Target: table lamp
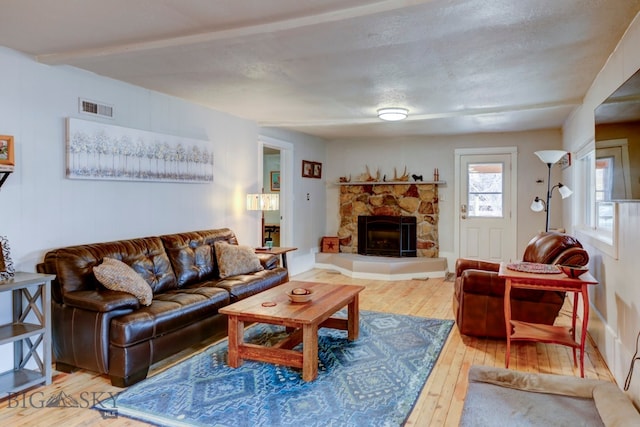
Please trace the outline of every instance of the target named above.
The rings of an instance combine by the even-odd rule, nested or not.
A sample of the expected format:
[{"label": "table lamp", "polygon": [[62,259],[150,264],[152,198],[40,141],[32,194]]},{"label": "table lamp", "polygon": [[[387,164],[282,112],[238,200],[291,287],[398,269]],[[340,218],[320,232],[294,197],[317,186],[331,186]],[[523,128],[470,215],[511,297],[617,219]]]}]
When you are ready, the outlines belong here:
[{"label": "table lamp", "polygon": [[261,245],[264,244],[264,211],[273,211],[279,209],[279,195],[272,193],[256,193],[252,194],[247,194],[246,201],[246,209],[255,211],[257,210],[261,211]]}]

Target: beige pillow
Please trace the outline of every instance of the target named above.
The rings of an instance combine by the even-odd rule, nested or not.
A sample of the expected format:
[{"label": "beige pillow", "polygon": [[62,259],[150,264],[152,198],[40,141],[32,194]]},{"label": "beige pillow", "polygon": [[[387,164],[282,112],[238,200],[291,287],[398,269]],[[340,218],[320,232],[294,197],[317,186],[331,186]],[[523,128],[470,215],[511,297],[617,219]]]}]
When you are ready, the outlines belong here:
[{"label": "beige pillow", "polygon": [[251,273],[263,270],[263,268],[258,257],[251,246],[232,245],[225,242],[214,242],[215,250],[220,274],[220,278],[226,278],[232,276]]},{"label": "beige pillow", "polygon": [[147,306],[151,304],[153,295],[150,285],[134,270],[126,264],[116,259],[105,257],[102,264],[95,266],[93,269],[94,274],[100,283],[110,290],[126,292],[137,297],[140,303]]}]

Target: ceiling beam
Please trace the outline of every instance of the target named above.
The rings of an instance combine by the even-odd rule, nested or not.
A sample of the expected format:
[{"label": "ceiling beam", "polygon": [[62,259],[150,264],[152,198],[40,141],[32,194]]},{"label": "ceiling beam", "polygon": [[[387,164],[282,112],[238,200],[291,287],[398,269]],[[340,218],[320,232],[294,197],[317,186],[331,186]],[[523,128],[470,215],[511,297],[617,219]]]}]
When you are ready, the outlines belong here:
[{"label": "ceiling beam", "polygon": [[64,52],[57,52],[37,55],[36,60],[44,64],[55,65],[72,63],[76,60],[167,48],[187,46],[240,37],[252,36],[306,27],[326,23],[337,22],[400,9],[431,2],[434,0],[384,0],[369,4],[307,16],[260,24],[184,36],[167,38],[149,41],[73,50]]}]

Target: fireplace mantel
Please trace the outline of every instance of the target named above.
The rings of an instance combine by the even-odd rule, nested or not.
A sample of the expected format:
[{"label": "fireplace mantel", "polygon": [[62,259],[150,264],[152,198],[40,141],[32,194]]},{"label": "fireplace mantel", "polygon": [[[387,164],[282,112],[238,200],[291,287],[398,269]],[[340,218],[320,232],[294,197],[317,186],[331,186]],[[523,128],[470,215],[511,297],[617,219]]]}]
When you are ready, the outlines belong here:
[{"label": "fireplace mantel", "polygon": [[410,185],[415,184],[419,185],[423,184],[446,185],[446,181],[393,181],[361,181],[357,182],[338,182],[334,184],[341,186],[352,186],[375,185]]}]

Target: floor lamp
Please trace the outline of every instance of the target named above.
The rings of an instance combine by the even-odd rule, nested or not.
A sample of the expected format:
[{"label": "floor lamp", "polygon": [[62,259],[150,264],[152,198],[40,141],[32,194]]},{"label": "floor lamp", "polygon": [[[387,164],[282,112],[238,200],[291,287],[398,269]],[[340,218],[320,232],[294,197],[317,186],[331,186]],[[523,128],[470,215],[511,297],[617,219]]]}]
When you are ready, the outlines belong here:
[{"label": "floor lamp", "polygon": [[272,193],[257,193],[253,194],[247,194],[246,201],[246,206],[247,210],[257,211],[261,211],[261,247],[264,243],[264,211],[273,211],[279,209],[279,195]]},{"label": "floor lamp", "polygon": [[550,202],[553,190],[557,187],[562,199],[564,199],[570,196],[573,192],[569,188],[561,183],[551,187],[551,167],[561,159],[567,152],[560,150],[544,150],[542,151],[538,151],[534,153],[539,157],[541,161],[547,165],[548,169],[547,190],[546,203],[536,196],[530,207],[535,212],[540,212],[545,209],[546,213],[546,220],[545,231],[549,232]]}]

